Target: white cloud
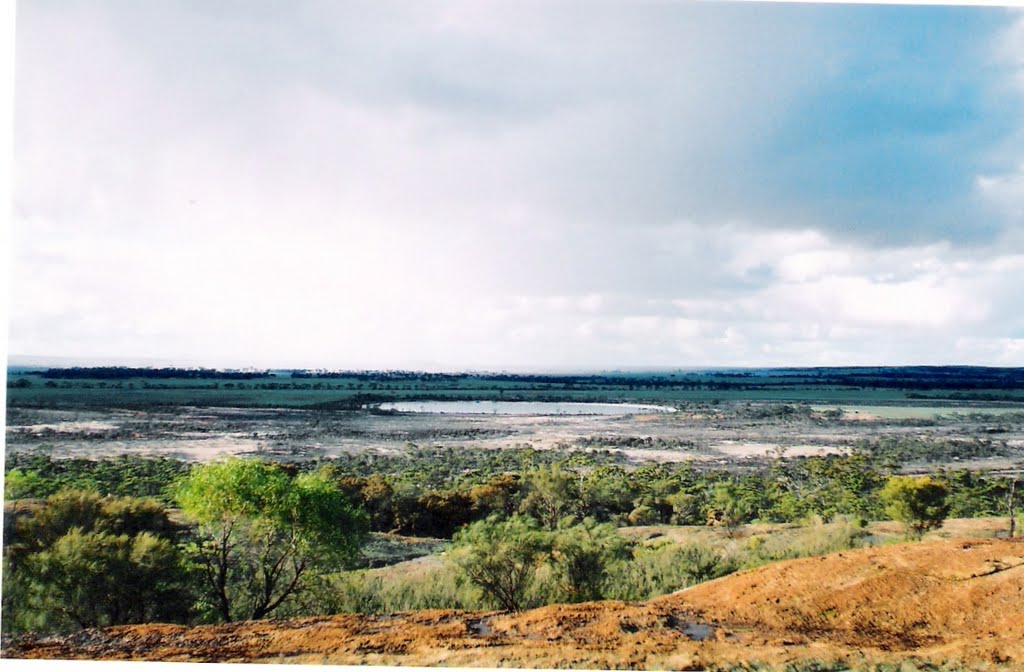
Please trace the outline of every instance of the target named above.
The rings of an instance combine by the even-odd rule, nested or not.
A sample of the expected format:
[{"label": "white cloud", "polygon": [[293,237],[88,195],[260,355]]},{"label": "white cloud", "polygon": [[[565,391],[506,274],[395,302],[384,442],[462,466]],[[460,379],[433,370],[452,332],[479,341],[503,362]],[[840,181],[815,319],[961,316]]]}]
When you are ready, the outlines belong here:
[{"label": "white cloud", "polygon": [[1020,165],[1015,172],[997,175],[981,175],[976,180],[976,187],[983,198],[995,206],[1017,222],[1024,222],[1024,165]]},{"label": "white cloud", "polygon": [[[788,219],[760,178],[775,167],[753,164],[786,115],[837,73],[834,23],[819,13],[762,14],[767,23],[745,19],[739,9],[659,5],[624,12],[612,5],[580,13],[541,3],[482,13],[474,3],[348,5],[313,3],[240,12],[230,5],[126,5],[34,3],[21,8],[10,348],[15,354],[173,357],[223,365],[367,366],[583,366],[844,363],[966,357],[970,343],[979,343],[979,358],[1013,358],[1012,337],[1021,332],[1014,293],[1024,279],[1024,244],[1009,237],[969,251],[933,235],[918,245],[866,244],[825,218]],[[978,177],[977,194],[1019,218],[1023,182],[1019,172]]]}]

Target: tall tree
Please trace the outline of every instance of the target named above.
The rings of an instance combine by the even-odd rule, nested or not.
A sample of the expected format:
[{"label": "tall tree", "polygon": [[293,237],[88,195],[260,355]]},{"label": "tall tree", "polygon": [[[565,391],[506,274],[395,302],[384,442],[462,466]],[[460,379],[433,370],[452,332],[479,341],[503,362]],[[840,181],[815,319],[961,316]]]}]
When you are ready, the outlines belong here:
[{"label": "tall tree", "polygon": [[368,526],[366,515],[351,505],[345,495],[323,474],[308,474],[292,477],[279,467],[252,460],[232,459],[195,468],[178,488],[177,499],[184,513],[197,524],[196,541],[189,548],[201,570],[211,605],[220,620],[261,619],[305,588],[304,580],[317,570],[334,571],[354,564]]},{"label": "tall tree", "polygon": [[1013,478],[1007,491],[1007,507],[1009,522],[1008,537],[1013,538],[1015,534],[1016,520],[1015,508],[1016,498],[1016,491],[1018,480],[1017,478]]}]

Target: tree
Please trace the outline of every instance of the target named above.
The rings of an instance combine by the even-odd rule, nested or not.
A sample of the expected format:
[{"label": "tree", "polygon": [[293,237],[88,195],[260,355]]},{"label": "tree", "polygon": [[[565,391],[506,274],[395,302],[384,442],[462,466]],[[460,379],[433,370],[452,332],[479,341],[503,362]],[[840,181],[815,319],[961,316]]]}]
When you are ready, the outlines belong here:
[{"label": "tree", "polygon": [[906,527],[908,535],[921,539],[927,531],[941,527],[949,511],[948,497],[950,492],[946,485],[929,477],[915,477],[891,476],[879,494],[884,504],[884,512],[892,519],[903,523]]},{"label": "tree", "polygon": [[555,530],[563,518],[574,513],[579,503],[580,493],[577,476],[574,472],[562,469],[558,464],[552,464],[546,468],[542,467],[530,472],[526,476],[526,495],[520,507],[522,513],[532,516],[550,530]]},{"label": "tree", "polygon": [[518,474],[505,473],[493,477],[486,483],[472,488],[469,493],[472,502],[474,517],[485,518],[492,514],[498,514],[505,517],[509,517],[513,515],[517,506],[522,485]]},{"label": "tree", "polygon": [[305,588],[304,579],[318,570],[333,571],[354,565],[368,526],[365,514],[353,507],[343,493],[322,473],[291,476],[280,467],[251,460],[233,459],[194,468],[178,488],[177,499],[184,513],[197,524],[196,541],[189,548],[204,578],[205,588],[219,620],[261,619]]},{"label": "tree", "polygon": [[1007,491],[1007,509],[1009,521],[1008,538],[1013,538],[1015,534],[1016,523],[1015,508],[1016,489],[1018,481],[1015,477],[1011,482]]},{"label": "tree", "polygon": [[581,489],[581,508],[590,516],[602,521],[609,521],[616,517],[628,514],[634,507],[633,502],[640,494],[638,484],[627,470],[619,466],[605,466],[594,469],[585,475]]},{"label": "tree", "polygon": [[717,485],[713,490],[710,504],[711,508],[709,523],[724,527],[729,538],[735,536],[738,528],[752,517],[753,512],[752,508],[736,483],[724,482]]},{"label": "tree", "polygon": [[525,598],[536,577],[537,569],[551,549],[551,534],[539,529],[536,520],[523,516],[515,516],[506,520],[500,520],[495,516],[482,521],[478,521],[462,529],[455,535],[451,558],[471,582],[482,590],[487,598],[493,600],[503,609],[510,611],[519,611],[525,607]]}]

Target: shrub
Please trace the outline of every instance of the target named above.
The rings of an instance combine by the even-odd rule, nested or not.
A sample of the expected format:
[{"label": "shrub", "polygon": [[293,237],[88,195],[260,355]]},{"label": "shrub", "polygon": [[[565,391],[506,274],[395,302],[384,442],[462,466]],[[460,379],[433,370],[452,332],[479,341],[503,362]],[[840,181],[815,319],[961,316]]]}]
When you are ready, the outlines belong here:
[{"label": "shrub", "polygon": [[455,535],[451,556],[454,563],[463,571],[470,582],[482,590],[485,596],[503,609],[517,612],[525,607],[525,598],[536,577],[538,568],[551,549],[551,535],[541,530],[533,519],[522,516],[515,516],[507,520],[499,520],[493,517],[471,524]]},{"label": "shrub", "polygon": [[583,524],[560,530],[555,537],[552,551],[551,566],[559,586],[562,601],[575,602],[601,600],[607,592],[610,572],[614,564],[625,560],[628,556],[628,548],[625,541],[611,524],[598,525],[591,519],[586,519]]},{"label": "shrub", "polygon": [[177,530],[156,501],[100,496],[94,492],[64,491],[51,496],[45,503],[16,516],[6,530],[3,599],[4,632],[37,630],[48,631],[153,621],[183,621],[189,616],[193,593],[191,581],[174,542]]},{"label": "shrub", "polygon": [[949,490],[946,485],[929,477],[912,477],[892,476],[879,494],[885,505],[885,511],[892,519],[903,523],[906,527],[908,535],[920,539],[927,531],[941,527],[949,511],[949,505],[947,501]]}]

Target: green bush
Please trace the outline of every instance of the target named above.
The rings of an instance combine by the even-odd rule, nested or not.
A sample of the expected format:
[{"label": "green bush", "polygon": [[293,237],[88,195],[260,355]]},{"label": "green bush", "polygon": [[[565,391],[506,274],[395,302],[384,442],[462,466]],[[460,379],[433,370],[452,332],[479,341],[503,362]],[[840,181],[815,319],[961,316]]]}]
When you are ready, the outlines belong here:
[{"label": "green bush", "polygon": [[885,506],[885,511],[892,519],[904,523],[908,534],[920,540],[927,531],[941,527],[949,511],[949,505],[947,501],[949,494],[948,486],[930,477],[914,477],[892,476],[888,481],[880,494]]},{"label": "green bush", "polygon": [[362,613],[381,614],[426,609],[484,609],[488,604],[479,588],[469,583],[457,567],[446,563],[411,575],[385,574],[378,570],[345,572],[324,579],[320,589],[311,592],[304,603],[295,611],[295,615],[348,613]]},{"label": "green bush", "polygon": [[632,558],[615,566],[609,583],[611,587],[606,598],[633,601],[644,600],[676,591],[735,571],[737,564],[719,551],[710,547],[696,544],[680,545],[668,542],[650,546],[640,546],[635,550]]},{"label": "green bush", "polygon": [[588,518],[583,524],[558,530],[554,538],[550,563],[552,573],[557,583],[559,601],[576,602],[600,600],[609,592],[611,572],[615,565],[627,559],[629,552],[626,542],[611,524],[599,524]]},{"label": "green bush", "polygon": [[84,532],[74,527],[47,549],[31,556],[27,569],[32,578],[31,599],[35,607],[58,616],[58,622],[68,622],[83,628],[133,623],[180,621],[188,615],[191,601],[184,587],[184,574],[177,551],[171,543],[148,532],[130,536],[126,534],[116,535],[105,532]]},{"label": "green bush", "polygon": [[550,552],[552,544],[552,534],[540,529],[534,519],[523,516],[515,516],[507,520],[492,518],[471,524],[455,535],[450,556],[455,564],[463,571],[469,582],[478,587],[488,599],[504,610],[517,611],[527,607],[526,597],[536,579],[538,570]]},{"label": "green bush", "polygon": [[93,492],[66,491],[50,496],[46,502],[27,512],[19,512],[5,527],[3,594],[3,626],[5,633],[28,630],[47,631],[153,621],[182,621],[188,619],[193,598],[192,582],[174,542],[178,531],[156,501],[101,496]]},{"label": "green bush", "polygon": [[819,519],[788,534],[775,534],[751,538],[746,548],[747,554],[744,564],[748,566],[783,560],[822,555],[859,547],[864,544],[864,540],[868,535],[859,521],[841,515],[830,523],[824,523]]}]

